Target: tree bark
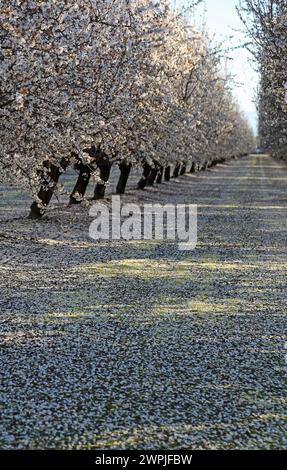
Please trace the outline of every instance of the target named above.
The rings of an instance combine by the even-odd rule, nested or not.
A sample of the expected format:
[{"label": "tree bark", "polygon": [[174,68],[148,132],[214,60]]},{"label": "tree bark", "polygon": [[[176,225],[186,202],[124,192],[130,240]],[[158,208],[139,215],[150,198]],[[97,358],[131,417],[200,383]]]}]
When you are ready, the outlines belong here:
[{"label": "tree bark", "polygon": [[148,163],[144,163],[143,166],[143,174],[141,178],[138,183],[138,189],[143,189],[146,187],[147,179],[149,175],[152,168],[151,167]]},{"label": "tree bark", "polygon": [[161,166],[158,171],[157,178],[156,177],[156,182],[157,184],[161,184],[163,179],[163,176],[164,168]]},{"label": "tree bark", "polygon": [[70,158],[63,158],[60,162],[59,166],[55,165],[48,160],[44,162],[44,166],[47,171],[41,170],[39,172],[42,182],[38,195],[40,202],[34,201],[31,206],[29,218],[38,219],[42,217],[44,213],[46,208],[51,200],[61,174],[66,170],[70,162]]},{"label": "tree bark", "polygon": [[171,168],[172,167],[168,166],[165,168],[164,177],[165,181],[170,181],[171,175]]},{"label": "tree bark", "polygon": [[106,186],[106,184],[109,180],[112,165],[111,165],[109,161],[107,164],[101,164],[101,166],[99,166],[100,172],[100,177],[101,181],[98,182],[95,187],[93,199],[96,200],[104,198],[105,194]]},{"label": "tree bark", "polygon": [[126,189],[127,182],[129,177],[132,166],[131,163],[127,163],[124,161],[123,161],[119,164],[120,174],[120,175],[117,186],[116,191],[117,194],[124,194]]},{"label": "tree bark", "polygon": [[202,171],[206,171],[208,164],[207,162],[203,164],[205,165],[202,166]]},{"label": "tree bark", "polygon": [[93,170],[91,166],[85,164],[81,161],[79,161],[75,166],[79,171],[79,175],[75,186],[70,196],[70,204],[80,204],[83,199],[90,180],[91,175],[92,171]]},{"label": "tree bark", "polygon": [[180,176],[183,176],[186,172],[186,163],[184,162],[181,167],[180,172]]},{"label": "tree bark", "polygon": [[158,168],[159,167],[156,166],[152,167],[149,174],[147,178],[146,185],[147,186],[153,186],[158,173]]},{"label": "tree bark", "polygon": [[195,171],[195,163],[194,161],[191,165],[190,173],[194,173]]},{"label": "tree bark", "polygon": [[103,199],[105,195],[106,184],[109,180],[112,164],[108,156],[98,148],[92,147],[88,152],[93,159],[99,169],[100,173],[100,180],[96,185],[94,192],[93,200]]},{"label": "tree bark", "polygon": [[179,173],[181,165],[180,163],[176,163],[173,173],[173,177],[176,178],[179,176]]}]

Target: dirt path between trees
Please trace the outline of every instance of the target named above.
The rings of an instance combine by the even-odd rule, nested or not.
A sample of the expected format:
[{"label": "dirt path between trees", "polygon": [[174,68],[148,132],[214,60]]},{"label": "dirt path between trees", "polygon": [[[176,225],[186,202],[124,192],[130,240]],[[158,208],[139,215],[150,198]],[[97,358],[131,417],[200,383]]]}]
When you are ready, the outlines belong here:
[{"label": "dirt path between trees", "polygon": [[167,449],[180,448],[203,449],[273,449],[286,447],[286,347],[287,280],[287,167],[266,156],[250,156],[202,173],[187,176],[140,193],[130,188],[122,201],[186,203],[198,204],[198,246],[194,252],[181,252],[172,242],[124,241],[94,242],[87,237],[90,220],[87,208],[66,209],[62,204],[54,205],[43,220],[36,222],[26,219],[27,199],[18,192],[1,187],[2,199],[0,214],[1,272],[0,322],[1,356],[1,397],[0,448],[60,448]]}]

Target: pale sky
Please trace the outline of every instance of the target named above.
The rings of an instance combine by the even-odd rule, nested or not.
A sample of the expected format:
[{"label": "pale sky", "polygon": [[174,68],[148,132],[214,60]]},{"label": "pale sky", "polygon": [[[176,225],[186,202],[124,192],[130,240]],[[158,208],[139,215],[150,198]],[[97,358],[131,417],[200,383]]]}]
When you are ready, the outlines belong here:
[{"label": "pale sky", "polygon": [[[215,36],[216,40],[222,40],[233,36],[233,39],[228,39],[225,43],[229,46],[238,46],[243,45],[246,40],[243,31],[244,28],[234,7],[238,4],[238,0],[204,0],[206,11],[206,25],[211,37]],[[228,61],[228,69],[235,77],[237,84],[234,88],[234,94],[241,108],[246,114],[254,128],[256,128],[257,117],[255,104],[253,103],[258,82],[258,76],[254,70],[250,63],[250,54],[243,48],[231,52],[229,56],[234,60]],[[201,19],[201,14],[205,8],[198,7],[197,21],[199,25],[202,24]],[[177,0],[177,5],[186,5],[190,2],[187,0]]]}]

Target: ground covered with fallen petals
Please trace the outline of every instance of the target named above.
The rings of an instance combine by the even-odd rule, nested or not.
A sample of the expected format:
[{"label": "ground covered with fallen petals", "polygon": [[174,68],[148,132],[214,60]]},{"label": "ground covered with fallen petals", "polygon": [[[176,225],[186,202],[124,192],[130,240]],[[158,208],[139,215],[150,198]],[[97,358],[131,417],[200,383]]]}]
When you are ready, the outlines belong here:
[{"label": "ground covered with fallen petals", "polygon": [[27,197],[18,191],[1,187],[1,266],[0,338],[1,342],[1,400],[0,447],[6,449],[19,448],[192,449],[280,449],[286,447],[286,356],[287,180],[287,166],[266,156],[250,156],[196,175],[188,175],[140,193],[131,186],[122,201],[189,203],[198,204],[198,246],[194,252],[181,252],[174,243],[140,241],[94,242],[87,236],[90,220],[87,207],[68,208],[56,201],[43,220],[36,222],[27,219]]}]

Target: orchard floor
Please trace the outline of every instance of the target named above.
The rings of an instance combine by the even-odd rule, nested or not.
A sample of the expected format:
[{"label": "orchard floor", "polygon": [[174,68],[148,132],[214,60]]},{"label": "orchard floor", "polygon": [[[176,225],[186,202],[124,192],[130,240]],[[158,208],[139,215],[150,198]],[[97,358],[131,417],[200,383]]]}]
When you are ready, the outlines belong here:
[{"label": "orchard floor", "polygon": [[172,242],[94,242],[87,236],[90,220],[87,207],[66,208],[63,204],[55,204],[42,221],[36,222],[27,219],[28,198],[18,191],[1,188],[1,293],[0,316],[1,360],[1,417],[0,448],[5,449],[17,448],[172,449],[281,449],[286,447],[286,350],[287,188],[287,166],[268,157],[253,155],[196,175],[189,175],[142,192],[130,188],[123,201],[189,203],[198,204],[198,245],[195,251],[183,252]]}]

